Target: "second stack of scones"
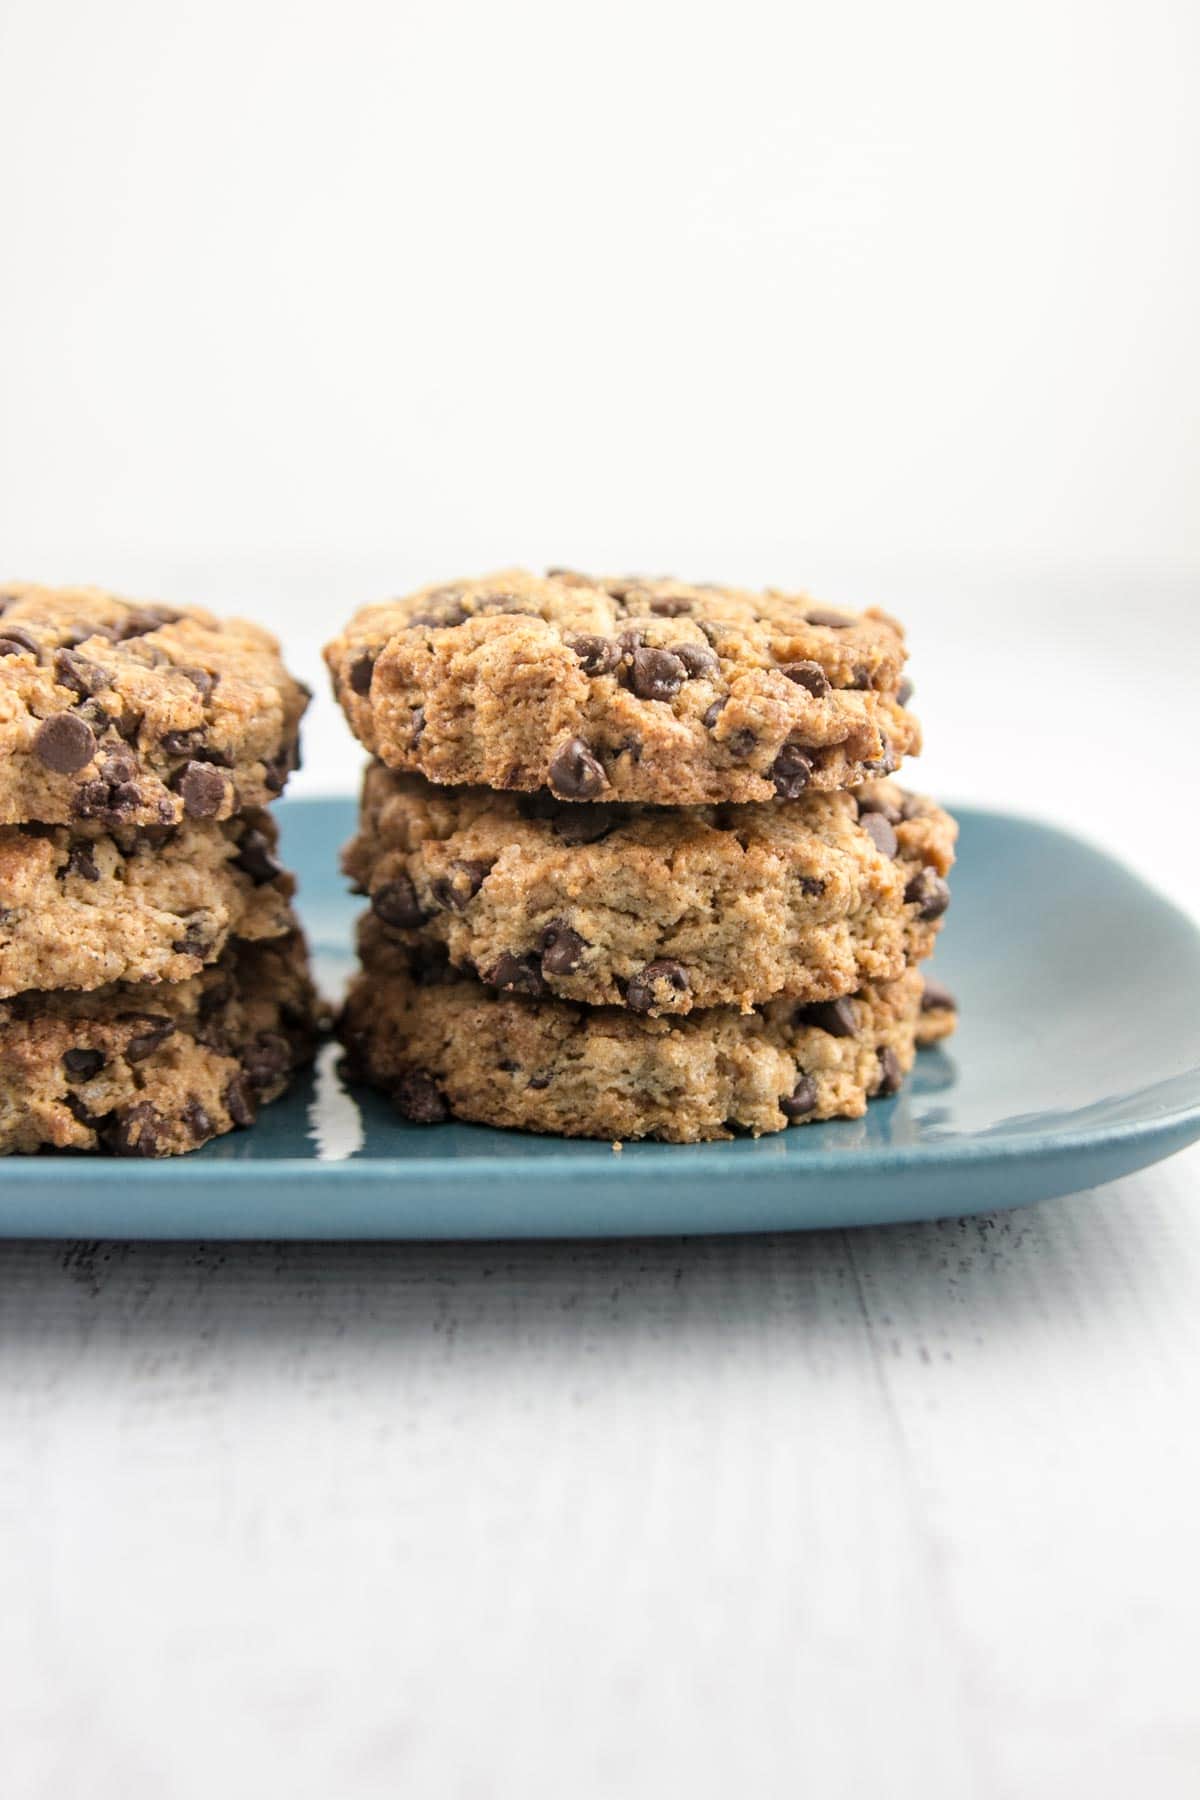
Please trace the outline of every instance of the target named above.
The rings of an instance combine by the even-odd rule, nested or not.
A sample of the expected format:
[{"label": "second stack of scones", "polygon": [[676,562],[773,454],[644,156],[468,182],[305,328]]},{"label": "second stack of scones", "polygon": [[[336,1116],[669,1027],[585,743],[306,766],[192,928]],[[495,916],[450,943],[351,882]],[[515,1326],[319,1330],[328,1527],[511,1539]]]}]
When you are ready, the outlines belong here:
[{"label": "second stack of scones", "polygon": [[345,851],[345,870],[371,903],[358,933],[361,962],[341,1023],[352,1071],[389,1093],[403,1117],[425,1123],[457,1118],[562,1135],[696,1141],[863,1113],[868,1099],[897,1091],[918,1047],[954,1029],[953,999],[921,974],[947,906],[956,827],[949,814],[889,779],[921,737],[909,710],[902,628],[884,614],[832,611],[803,596],[553,570],[544,578],[514,570],[363,609],[325,653],[350,726],[375,759],[365,773],[359,833]]}]

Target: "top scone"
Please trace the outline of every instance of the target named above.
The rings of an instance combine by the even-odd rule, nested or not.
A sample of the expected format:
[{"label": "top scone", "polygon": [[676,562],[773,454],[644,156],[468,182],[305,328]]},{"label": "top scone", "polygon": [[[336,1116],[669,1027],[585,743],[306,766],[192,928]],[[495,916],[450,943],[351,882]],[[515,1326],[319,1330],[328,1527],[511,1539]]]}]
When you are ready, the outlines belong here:
[{"label": "top scone", "polygon": [[522,790],[546,787],[565,800],[631,800],[676,805],[796,798],[803,789],[838,790],[889,773],[920,746],[919,725],[904,705],[909,689],[901,674],[906,653],[901,628],[882,612],[846,613],[820,606],[805,596],[694,585],[669,579],[603,578],[556,570],[544,577],[512,570],[362,609],[325,652],[340,702],[357,737],[381,762],[440,782]]},{"label": "top scone", "polygon": [[252,624],[216,618],[204,611],[132,603],[92,588],[56,589],[12,583],[0,587],[0,823],[92,824],[104,827],[171,826],[184,819],[224,820],[246,807],[266,803],[280,791],[296,761],[297,731],[309,694],[284,668],[273,636]]}]

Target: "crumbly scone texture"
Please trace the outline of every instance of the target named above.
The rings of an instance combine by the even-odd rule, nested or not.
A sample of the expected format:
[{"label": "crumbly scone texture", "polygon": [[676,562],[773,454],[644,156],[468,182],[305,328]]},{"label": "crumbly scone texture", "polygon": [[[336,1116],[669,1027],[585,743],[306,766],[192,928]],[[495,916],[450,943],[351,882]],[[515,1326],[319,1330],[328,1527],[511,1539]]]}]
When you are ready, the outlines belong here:
[{"label": "crumbly scone texture", "polygon": [[888,774],[920,746],[919,726],[903,704],[905,647],[900,625],[881,612],[842,613],[795,594],[694,585],[668,579],[600,578],[556,570],[545,577],[511,569],[363,609],[325,652],[337,696],[357,737],[383,763],[439,782],[531,791],[546,787],[568,801],[619,800],[679,805],[795,798],[803,789],[834,790]]},{"label": "crumbly scone texture", "polygon": [[220,956],[231,935],[253,941],[285,935],[295,927],[289,903],[296,884],[275,859],[277,828],[267,811],[255,810],[223,823],[185,821],[175,828],[27,826],[0,826],[0,999],[31,989],[93,989],[116,981],[152,983],[185,981]]},{"label": "crumbly scone texture", "polygon": [[359,832],[344,853],[344,866],[385,930],[407,944],[442,946],[452,964],[488,985],[658,1015],[728,1004],[746,1011],[777,996],[806,1001],[851,994],[867,982],[886,982],[931,953],[947,902],[957,825],[941,808],[884,780],[854,792],[804,793],[795,801],[667,809],[637,804],[569,804],[545,795],[496,794],[475,787],[439,787],[374,763],[365,774]]},{"label": "crumbly scone texture", "polygon": [[454,1118],[557,1135],[619,1139],[652,1138],[681,1143],[779,1131],[792,1123],[861,1116],[871,1095],[895,1092],[912,1065],[922,983],[918,970],[907,970],[894,982],[865,985],[857,995],[807,1008],[779,1000],[749,1015],[718,1007],[682,1018],[646,1017],[621,1008],[596,1008],[494,992],[440,964],[423,964],[386,938],[370,918],[359,933],[364,967],[351,986],[339,1029],[349,1054],[349,1071],[388,1093],[403,1116],[422,1123]]},{"label": "crumbly scone texture", "polygon": [[220,960],[189,980],[152,989],[118,984],[86,993],[25,994],[0,1003],[0,1151],[7,1153],[55,1149],[156,1157],[186,1152],[223,1133],[252,1123],[259,1106],[280,1096],[295,1069],[312,1056],[320,1011],[309,975],[304,941],[297,928],[289,937],[252,944],[233,942]]},{"label": "crumbly scone texture", "polygon": [[276,639],[253,623],[218,619],[204,611],[134,603],[92,588],[54,589],[11,582],[0,586],[0,822],[98,823],[105,827],[177,824],[182,818],[222,820],[251,805],[265,804],[281,790],[297,760],[297,734],[309,692],[284,669]]}]

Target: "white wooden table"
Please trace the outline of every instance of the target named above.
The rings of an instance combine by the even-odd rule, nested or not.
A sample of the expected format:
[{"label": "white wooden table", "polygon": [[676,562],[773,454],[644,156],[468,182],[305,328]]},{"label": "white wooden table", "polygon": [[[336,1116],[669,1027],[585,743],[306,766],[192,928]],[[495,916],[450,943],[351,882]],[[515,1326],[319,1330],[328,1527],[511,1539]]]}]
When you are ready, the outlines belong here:
[{"label": "white wooden table", "polygon": [[859,1233],[579,1246],[0,1246],[0,1523],[3,1793],[56,1800],[276,1794],[296,1797],[558,1795],[1195,1796],[1200,1768],[1200,1191],[1192,1152],[1152,1175],[1006,1217]]},{"label": "white wooden table", "polygon": [[[1196,1800],[1200,1776],[1200,1154],[1190,1153],[1115,1186],[1006,1216],[905,1228],[764,1239],[583,1245],[231,1247],[0,1244],[0,1789],[5,1800],[448,1797],[789,1795]],[[1194,593],[1176,611],[1130,596],[1137,648],[1106,659],[1089,592],[1049,598],[975,593],[934,633],[915,596],[882,594],[912,617],[932,745],[923,774],[933,788],[1055,813],[1123,851],[1185,904],[1194,904],[1198,844],[1186,789],[1148,778],[1118,724],[1126,704],[1153,709],[1157,770],[1192,768],[1198,636]],[[354,760],[326,712],[316,725],[313,785],[341,781]],[[1045,679],[1038,645],[1088,699],[1094,735],[1073,739],[1062,687]],[[988,682],[967,694],[954,677],[986,639]]]}]

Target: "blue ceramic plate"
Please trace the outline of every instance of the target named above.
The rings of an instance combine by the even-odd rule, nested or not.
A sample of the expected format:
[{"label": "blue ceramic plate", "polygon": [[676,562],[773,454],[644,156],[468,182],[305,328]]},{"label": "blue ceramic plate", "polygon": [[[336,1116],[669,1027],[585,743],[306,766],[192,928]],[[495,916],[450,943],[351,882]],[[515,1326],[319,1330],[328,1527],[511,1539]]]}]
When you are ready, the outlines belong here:
[{"label": "blue ceramic plate", "polygon": [[[0,1235],[315,1238],[579,1236],[757,1231],[913,1220],[1016,1206],[1101,1183],[1168,1155],[1200,1135],[1200,932],[1125,868],[1069,835],[1022,818],[964,810],[954,900],[936,971],[959,994],[963,1022],[947,1048],[923,1054],[900,1096],[872,1104],[864,1120],[798,1128],[772,1137],[693,1147],[629,1143],[619,1155],[608,1144],[540,1138],[465,1125],[416,1128],[397,1119],[381,1096],[342,1089],[335,1045],[326,1046],[311,1078],[263,1114],[257,1126],[168,1163],[48,1156],[0,1161]],[[304,913],[324,983],[334,992],[348,971],[355,902],[343,890],[336,853],[353,828],[351,801],[286,802],[280,809],[287,859],[299,872]]]}]

